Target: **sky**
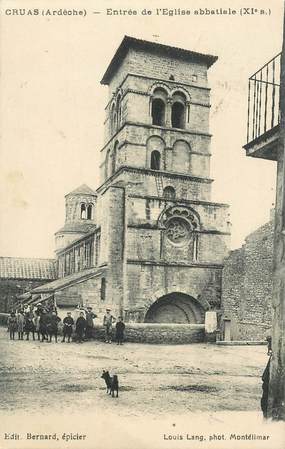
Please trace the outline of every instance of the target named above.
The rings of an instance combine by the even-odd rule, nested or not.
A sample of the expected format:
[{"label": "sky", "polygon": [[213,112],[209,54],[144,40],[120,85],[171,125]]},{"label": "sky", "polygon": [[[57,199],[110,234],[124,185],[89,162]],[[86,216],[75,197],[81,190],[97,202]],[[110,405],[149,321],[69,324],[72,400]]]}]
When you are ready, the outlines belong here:
[{"label": "sky", "polygon": [[[241,246],[246,236],[269,219],[270,210],[275,199],[275,176],[276,166],[274,162],[246,157],[242,147],[246,142],[247,100],[247,85],[249,76],[281,50],[283,0],[251,0],[247,6],[266,10],[267,14],[240,15],[240,8],[246,5],[239,0],[178,0],[174,3],[167,0],[103,1],[41,0],[35,1],[1,0],[0,5],[1,47],[0,58],[1,70],[0,93],[1,158],[0,173],[1,214],[0,219],[0,255],[17,257],[54,257],[54,232],[64,225],[64,195],[84,183],[95,189],[99,184],[100,149],[104,141],[104,121],[108,90],[100,81],[116,49],[125,35],[151,40],[200,52],[217,55],[219,59],[209,71],[209,81],[211,89],[211,108],[210,125],[212,140],[211,177],[214,178],[212,200],[229,204],[232,227],[232,249]],[[41,10],[86,9],[86,16],[29,16],[26,11],[37,7]],[[155,8],[188,8],[191,12],[190,16],[156,16]],[[237,9],[236,16],[226,14],[193,14],[201,9]],[[106,8],[136,10],[138,15],[107,15]],[[6,15],[11,7],[25,9],[26,15]],[[140,15],[144,7],[154,12],[148,16]]]}]

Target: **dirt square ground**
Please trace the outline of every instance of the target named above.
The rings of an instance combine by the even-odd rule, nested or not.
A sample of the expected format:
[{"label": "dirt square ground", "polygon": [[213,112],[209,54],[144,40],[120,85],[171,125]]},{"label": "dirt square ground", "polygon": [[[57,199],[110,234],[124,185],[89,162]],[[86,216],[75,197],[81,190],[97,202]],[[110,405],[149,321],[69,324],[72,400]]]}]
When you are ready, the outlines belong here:
[{"label": "dirt square ground", "polygon": [[[228,347],[209,344],[177,345],[147,345],[127,343],[121,346],[94,341],[81,344],[29,341],[10,341],[3,327],[0,334],[1,372],[0,380],[3,392],[0,403],[1,410],[30,410],[31,402],[35,411],[43,408],[67,412],[71,409],[82,410],[92,406],[106,410],[117,408],[121,416],[138,416],[142,414],[166,415],[170,412],[181,413],[188,411],[251,410],[260,411],[261,376],[267,361],[266,346],[234,346]],[[119,375],[120,397],[119,402],[106,396],[104,382],[100,377],[103,369],[107,369],[112,373]]]},{"label": "dirt square ground", "polygon": [[[260,398],[262,393],[261,376],[268,359],[266,346],[217,346],[213,344],[173,345],[148,345],[127,343],[121,346],[95,341],[82,343],[52,343],[33,341],[10,341],[6,329],[0,328],[0,386],[1,390],[0,407],[4,432],[12,432],[16,415],[17,423],[21,423],[23,436],[30,428],[34,432],[53,431],[56,425],[68,432],[89,432],[89,440],[103,436],[108,440],[96,440],[96,446],[83,445],[76,441],[71,444],[61,441],[61,436],[49,446],[43,442],[27,441],[20,446],[9,440],[0,440],[0,449],[29,449],[77,447],[95,449],[141,447],[149,449],[148,439],[153,431],[156,436],[152,442],[152,448],[189,449],[201,447],[201,443],[172,440],[167,440],[167,435],[174,437],[186,432],[201,429],[201,417],[206,416],[207,427],[202,423],[203,432],[216,431],[228,418],[235,427],[239,425],[240,416],[246,422],[261,424]],[[120,390],[118,399],[107,396],[101,375],[103,368],[119,376]],[[273,449],[279,445],[235,446],[233,441],[226,449],[242,448],[247,449]],[[114,447],[113,434],[124,435],[127,431],[128,441],[117,439]],[[221,442],[214,441],[204,449],[220,449]],[[141,431],[139,442],[146,442],[140,446],[136,439]],[[112,430],[109,435],[110,421]]]}]

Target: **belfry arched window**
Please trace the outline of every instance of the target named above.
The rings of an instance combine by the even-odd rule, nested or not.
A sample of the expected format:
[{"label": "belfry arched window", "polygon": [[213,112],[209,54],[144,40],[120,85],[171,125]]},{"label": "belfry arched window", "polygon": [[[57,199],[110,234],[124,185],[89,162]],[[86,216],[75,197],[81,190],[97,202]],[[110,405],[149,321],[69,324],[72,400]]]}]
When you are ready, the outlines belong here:
[{"label": "belfry arched window", "polygon": [[87,204],[83,203],[82,202],[80,211],[81,213],[81,219],[86,219],[87,217],[87,212],[86,205]]},{"label": "belfry arched window", "polygon": [[153,150],[151,154],[151,161],[150,168],[153,170],[160,170],[160,166],[161,158],[160,152],[156,150]]},{"label": "belfry arched window", "polygon": [[172,186],[168,186],[164,188],[163,192],[163,196],[168,199],[175,199],[176,193],[175,194],[175,190]]},{"label": "belfry arched window", "polygon": [[87,219],[92,220],[93,216],[93,205],[91,204],[89,204],[87,208]]},{"label": "belfry arched window", "polygon": [[167,99],[167,94],[162,88],[158,88],[154,90],[153,95],[151,106],[151,110],[152,122],[153,125],[161,126],[165,126],[165,115]]},{"label": "belfry arched window", "polygon": [[177,92],[173,95],[172,99],[173,103],[172,102],[171,115],[171,121],[172,127],[181,129],[185,128],[186,114],[186,99],[184,94],[179,92]]},{"label": "belfry arched window", "polygon": [[182,103],[178,102],[176,102],[172,104],[171,117],[172,127],[177,128],[183,129],[185,126],[185,107]]},{"label": "belfry arched window", "polygon": [[152,124],[155,125],[159,126],[163,126],[165,122],[165,104],[162,99],[156,98],[158,99],[154,99],[152,103]]}]

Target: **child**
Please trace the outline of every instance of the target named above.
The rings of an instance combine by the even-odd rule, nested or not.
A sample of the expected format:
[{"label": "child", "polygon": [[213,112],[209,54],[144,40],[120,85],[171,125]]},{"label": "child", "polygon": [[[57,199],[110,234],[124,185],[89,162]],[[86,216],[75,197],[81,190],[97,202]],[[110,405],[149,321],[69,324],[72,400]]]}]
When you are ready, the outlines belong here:
[{"label": "child", "polygon": [[72,317],[71,316],[71,312],[67,312],[67,316],[63,319],[63,326],[64,324],[63,331],[63,337],[62,342],[65,342],[65,339],[66,335],[68,339],[68,343],[70,343],[70,339],[72,334],[72,326],[74,325],[74,321]]},{"label": "child", "polygon": [[53,341],[52,340],[52,338],[53,334],[55,338],[55,342],[57,343],[58,329],[58,324],[61,320],[57,315],[56,311],[52,311],[51,315],[50,316],[50,320],[48,324],[47,323],[47,328],[49,336],[49,342]]},{"label": "child", "polygon": [[119,317],[117,322],[116,325],[116,338],[118,346],[123,344],[124,336],[125,325],[122,320],[122,317]]}]

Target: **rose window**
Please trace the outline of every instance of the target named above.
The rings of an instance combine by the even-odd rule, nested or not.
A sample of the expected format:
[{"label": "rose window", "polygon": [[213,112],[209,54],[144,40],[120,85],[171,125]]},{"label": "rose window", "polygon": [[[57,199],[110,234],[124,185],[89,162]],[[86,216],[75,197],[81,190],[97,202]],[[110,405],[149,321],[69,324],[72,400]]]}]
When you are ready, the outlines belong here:
[{"label": "rose window", "polygon": [[188,240],[190,236],[190,227],[189,223],[185,220],[181,219],[180,217],[176,217],[169,220],[166,226],[166,235],[167,237],[172,243],[177,244],[182,244],[188,241]]}]

